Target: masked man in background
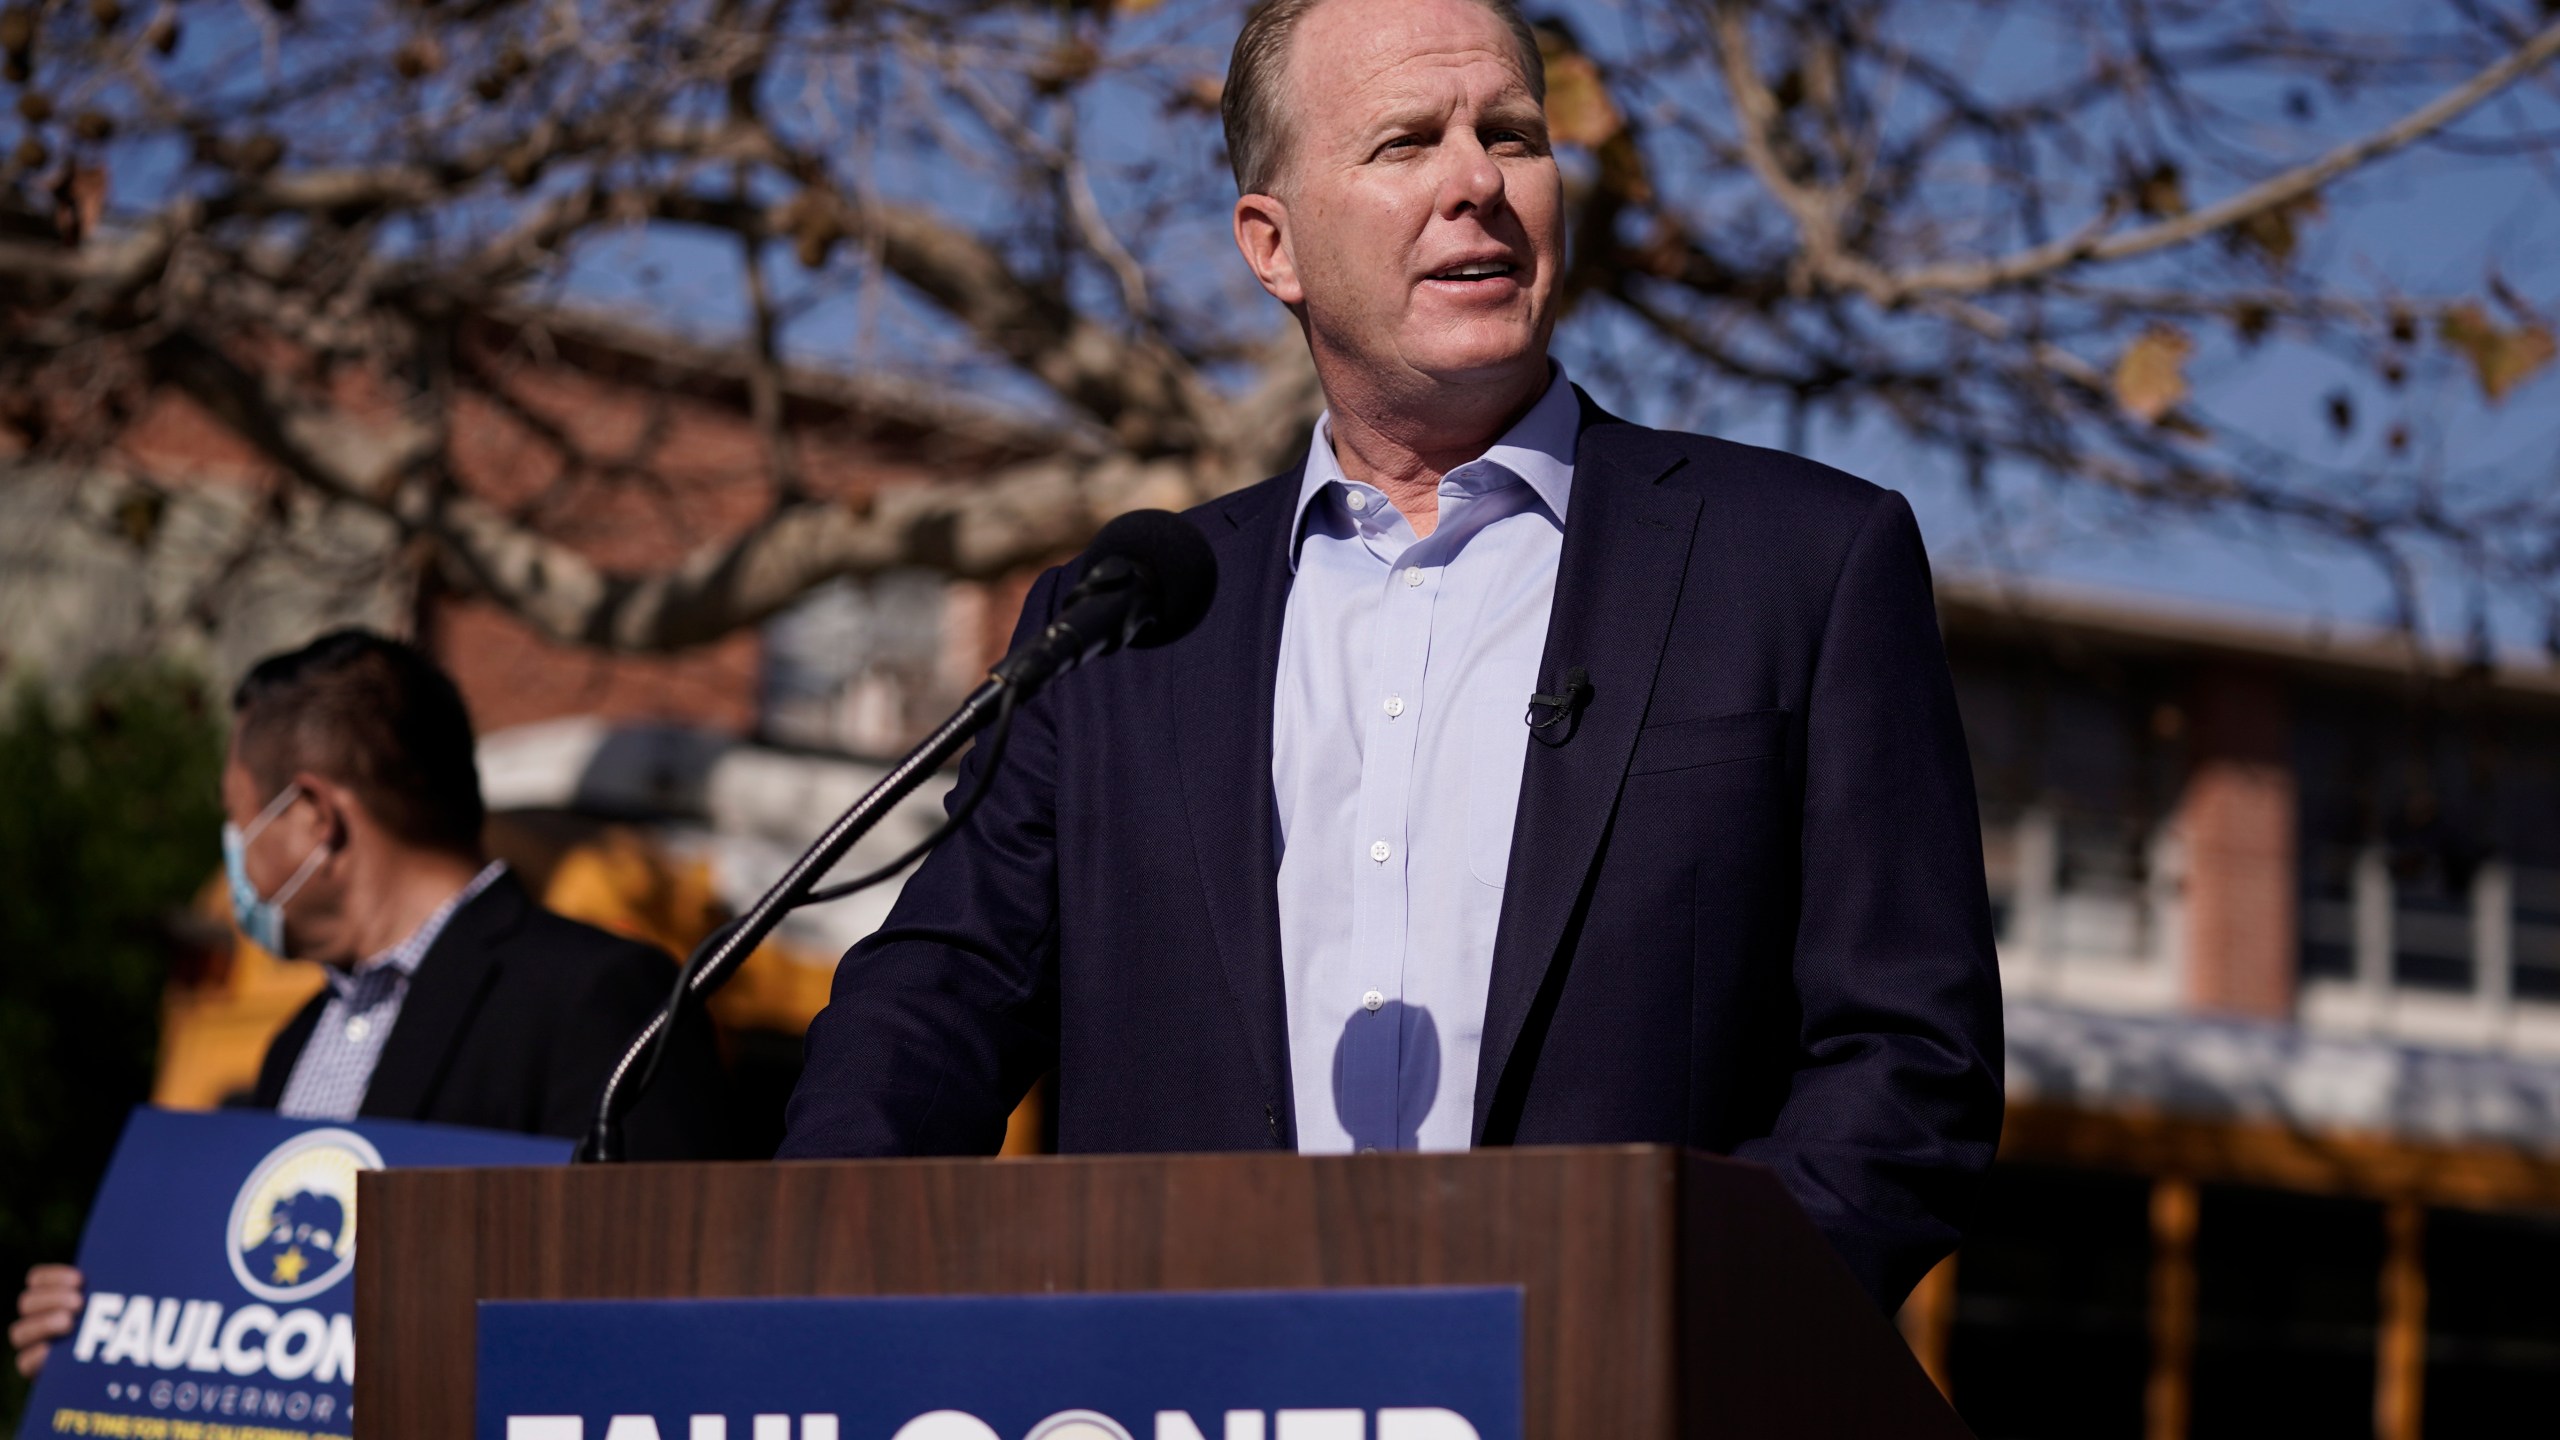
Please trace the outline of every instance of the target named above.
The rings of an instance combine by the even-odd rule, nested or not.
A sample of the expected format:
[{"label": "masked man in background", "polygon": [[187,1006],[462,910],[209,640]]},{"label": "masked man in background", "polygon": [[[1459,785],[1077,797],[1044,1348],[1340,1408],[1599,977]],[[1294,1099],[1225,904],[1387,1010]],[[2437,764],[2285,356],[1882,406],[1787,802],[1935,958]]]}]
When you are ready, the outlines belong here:
[{"label": "masked man in background", "polygon": [[[470,718],[455,684],[419,649],[363,631],[343,630],[257,664],[235,691],[233,735],[222,778],[223,847],[234,916],[244,937],[274,954],[321,965],[326,985],[271,1041],[249,1103],[295,1119],[418,1121],[575,1138],[584,1135],[606,1077],[634,1033],[668,997],[675,969],[660,950],[545,911],[520,880],[482,850],[483,809]],[[707,1024],[697,1008],[679,1026],[656,1081],[625,1122],[627,1152],[635,1159],[707,1158],[724,1153],[726,1084]],[[35,1375],[52,1340],[69,1333],[82,1304],[81,1274],[67,1265],[31,1269],[9,1337],[22,1375]]]}]

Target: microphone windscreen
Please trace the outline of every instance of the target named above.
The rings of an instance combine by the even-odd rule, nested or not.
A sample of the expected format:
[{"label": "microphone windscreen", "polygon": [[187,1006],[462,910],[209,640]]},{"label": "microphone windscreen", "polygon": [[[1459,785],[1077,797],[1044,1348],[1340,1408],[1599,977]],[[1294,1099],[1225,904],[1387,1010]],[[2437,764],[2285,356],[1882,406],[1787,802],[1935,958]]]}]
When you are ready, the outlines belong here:
[{"label": "microphone windscreen", "polygon": [[1217,564],[1209,543],[1192,523],[1167,510],[1149,509],[1127,512],[1106,524],[1086,550],[1089,562],[1118,556],[1143,569],[1152,580],[1151,621],[1131,644],[1142,649],[1162,645],[1182,637],[1195,627],[1213,602],[1217,586]]}]

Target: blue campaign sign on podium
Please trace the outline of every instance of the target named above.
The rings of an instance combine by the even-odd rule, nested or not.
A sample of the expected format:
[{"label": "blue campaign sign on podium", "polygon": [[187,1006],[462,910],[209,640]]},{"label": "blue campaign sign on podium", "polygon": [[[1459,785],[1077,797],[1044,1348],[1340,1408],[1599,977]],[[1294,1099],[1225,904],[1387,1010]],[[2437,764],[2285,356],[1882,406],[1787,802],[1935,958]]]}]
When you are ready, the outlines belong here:
[{"label": "blue campaign sign on podium", "polygon": [[478,1310],[478,1440],[1519,1440],[1522,1424],[1522,1295],[1516,1287],[1389,1290],[822,1299],[483,1302]]},{"label": "blue campaign sign on podium", "polygon": [[109,1434],[143,1440],[294,1440],[351,1433],[353,1265],[360,1228],[355,1208],[355,1175],[392,1166],[554,1164],[570,1157],[566,1140],[405,1123],[288,1120],[266,1112],[181,1113],[142,1107],[129,1117],[91,1211],[76,1259],[88,1293],[73,1335],[54,1345],[24,1413],[19,1438]]}]

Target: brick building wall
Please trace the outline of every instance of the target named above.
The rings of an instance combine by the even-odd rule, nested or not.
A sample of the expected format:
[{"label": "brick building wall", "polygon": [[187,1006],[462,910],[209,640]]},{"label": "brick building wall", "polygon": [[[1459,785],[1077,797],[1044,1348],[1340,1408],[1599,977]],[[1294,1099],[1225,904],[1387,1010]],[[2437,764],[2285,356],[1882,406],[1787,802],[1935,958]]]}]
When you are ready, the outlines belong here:
[{"label": "brick building wall", "polygon": [[[491,600],[445,589],[380,517],[300,496],[247,444],[183,395],[161,392],[119,432],[103,467],[144,478],[195,531],[247,530],[287,512],[327,516],[287,551],[257,555],[225,576],[220,555],[205,556],[201,578],[230,587],[201,606],[208,633],[175,643],[221,685],[258,658],[340,625],[361,624],[417,638],[453,672],[482,732],[567,716],[668,722],[746,736],[758,730],[768,637],[755,625],[674,654],[611,655],[553,642]],[[615,575],[661,574],[699,550],[735,538],[771,510],[776,481],[741,378],[728,355],[578,317],[472,322],[459,346],[473,383],[454,401],[449,458],[462,488]],[[832,376],[788,375],[782,413],[799,493],[858,507],[881,486],[968,476],[1035,455],[1030,439],[936,397],[884,396]],[[112,536],[71,609],[103,614],[174,572],[165,553],[114,552]],[[131,620],[26,657],[65,673],[121,649],[173,649],[167,627],[130,602]],[[998,584],[969,596],[954,618],[1003,640],[1018,606],[1019,584]],[[358,414],[391,398],[371,396],[361,375],[328,379],[335,401]],[[265,357],[281,373],[297,364],[289,353]],[[909,709],[931,708],[939,694],[916,696]]]},{"label": "brick building wall", "polygon": [[[568,350],[511,343],[520,338],[493,330],[478,338],[478,364],[504,400],[467,394],[458,402],[452,456],[465,485],[612,573],[642,575],[665,572],[699,549],[735,538],[770,511],[774,480],[762,439],[736,394],[704,393],[646,357],[590,344]],[[572,715],[671,722],[745,735],[757,725],[762,639],[752,628],[675,654],[619,656],[558,644],[484,598],[437,597],[421,618],[423,637],[456,677],[482,731]],[[804,406],[790,432],[798,484],[805,493],[856,505],[881,484],[917,480],[919,469],[845,434],[839,418]]]},{"label": "brick building wall", "polygon": [[2291,764],[2289,699],[2282,677],[2261,668],[2211,666],[2198,672],[2192,704],[2192,766],[2179,818],[2186,852],[2186,990],[2189,1003],[2199,1011],[2281,1020],[2292,1016],[2296,951],[2298,794]]}]

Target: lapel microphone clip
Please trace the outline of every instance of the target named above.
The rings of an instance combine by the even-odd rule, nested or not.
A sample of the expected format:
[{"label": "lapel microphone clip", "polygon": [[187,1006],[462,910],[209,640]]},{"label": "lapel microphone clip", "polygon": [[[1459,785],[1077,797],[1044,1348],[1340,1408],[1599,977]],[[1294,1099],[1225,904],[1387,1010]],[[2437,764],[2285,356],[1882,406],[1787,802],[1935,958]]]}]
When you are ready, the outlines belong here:
[{"label": "lapel microphone clip", "polygon": [[1560,694],[1532,693],[1523,719],[1536,739],[1551,746],[1560,745],[1572,736],[1580,712],[1592,695],[1587,669],[1576,665],[1565,672]]}]

